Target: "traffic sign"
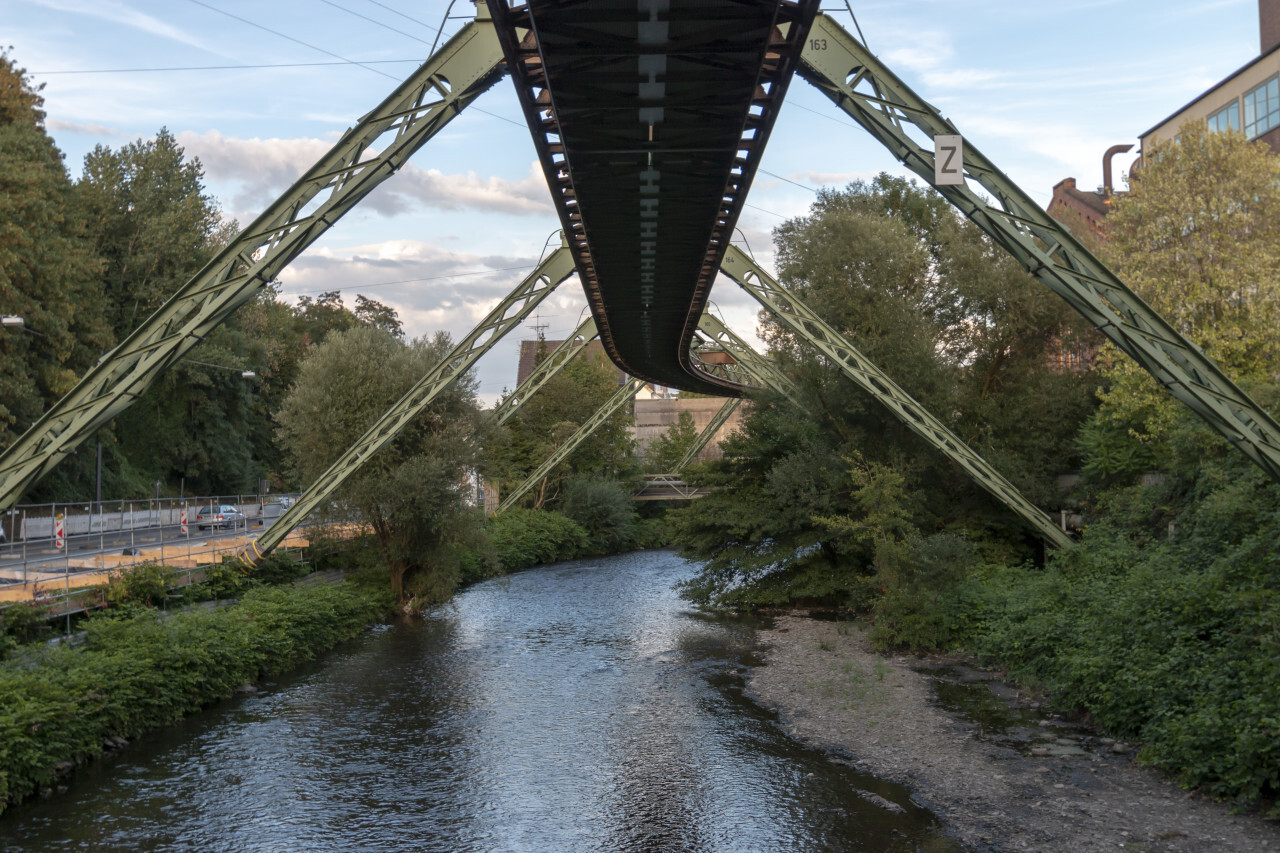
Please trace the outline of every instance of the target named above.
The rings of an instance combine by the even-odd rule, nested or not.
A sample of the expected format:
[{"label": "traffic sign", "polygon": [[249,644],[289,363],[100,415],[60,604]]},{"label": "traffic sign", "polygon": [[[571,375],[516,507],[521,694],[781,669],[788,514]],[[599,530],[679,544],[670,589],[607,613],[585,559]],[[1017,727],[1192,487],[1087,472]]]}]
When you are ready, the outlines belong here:
[{"label": "traffic sign", "polygon": [[184,505],[181,510],[180,522],[181,526],[180,530],[182,535],[187,535],[189,531],[187,509],[185,505]]},{"label": "traffic sign", "polygon": [[55,524],[55,546],[58,550],[62,550],[65,546],[64,525],[63,514],[57,514]]}]

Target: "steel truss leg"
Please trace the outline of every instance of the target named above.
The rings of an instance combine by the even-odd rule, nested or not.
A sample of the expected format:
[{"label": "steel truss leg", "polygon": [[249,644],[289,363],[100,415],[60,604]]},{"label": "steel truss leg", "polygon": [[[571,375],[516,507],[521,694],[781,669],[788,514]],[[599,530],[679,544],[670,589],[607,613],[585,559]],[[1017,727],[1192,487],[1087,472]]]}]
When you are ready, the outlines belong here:
[{"label": "steel truss leg", "polygon": [[567,247],[563,245],[544,261],[465,338],[461,341],[399,401],[301,495],[297,501],[254,542],[249,544],[239,555],[242,562],[251,567],[256,565],[353,473],[397,435],[405,425],[422,411],[443,391],[449,387],[513,328],[517,327],[562,282],[574,272],[573,257]]},{"label": "steel truss leg", "polygon": [[339,142],[156,312],[82,378],[76,385],[0,457],[0,510],[14,505],[27,487],[42,477],[84,440],[133,403],[159,375],[216,328],[340,218],[392,174],[463,109],[502,77],[503,52],[483,3],[476,21],[467,24],[378,106],[345,134]]},{"label": "steel truss leg", "polygon": [[553,452],[546,460],[503,500],[497,509],[497,513],[503,512],[512,506],[539,481],[551,471],[597,429],[633,398],[646,383],[641,379],[633,377],[629,382],[619,388],[611,398],[607,401],[560,447]]},{"label": "steel truss leg", "polygon": [[502,425],[511,417],[539,390],[593,340],[598,336],[594,318],[588,317],[575,331],[554,350],[543,359],[516,390],[503,399],[494,410],[495,423]]},{"label": "steel truss leg", "polygon": [[965,470],[973,480],[1020,516],[1047,540],[1059,548],[1072,544],[1068,536],[1053,524],[1049,516],[1027,500],[1014,486],[969,447],[943,423],[927,411],[882,371],[868,360],[845,339],[759,267],[742,251],[731,244],[722,263],[722,270],[753,296],[781,322],[838,366],[851,379],[887,407],[912,430],[927,440]]},{"label": "steel truss leg", "polygon": [[[745,341],[726,326],[717,318],[709,313],[704,313],[699,322],[699,329],[722,349],[732,355],[743,368],[754,377],[757,385],[768,388],[785,397],[798,408],[803,409],[791,380],[771,359],[758,353]],[[699,364],[695,358],[694,363]]]},{"label": "steel truss leg", "polygon": [[[963,157],[967,184],[934,187],[1042,282],[1067,301],[1122,350],[1152,374],[1156,380],[1275,479],[1280,481],[1280,426],[1193,343],[1187,340],[1146,304],[969,142],[965,139]],[[932,138],[960,132],[832,19],[819,13],[814,23],[797,73],[815,86],[919,176],[932,184],[936,174]],[[983,188],[993,201],[981,196],[974,185]]]},{"label": "steel truss leg", "polygon": [[710,441],[742,402],[740,398],[729,398],[725,402],[690,446],[678,462],[673,473],[677,474],[686,468]]}]

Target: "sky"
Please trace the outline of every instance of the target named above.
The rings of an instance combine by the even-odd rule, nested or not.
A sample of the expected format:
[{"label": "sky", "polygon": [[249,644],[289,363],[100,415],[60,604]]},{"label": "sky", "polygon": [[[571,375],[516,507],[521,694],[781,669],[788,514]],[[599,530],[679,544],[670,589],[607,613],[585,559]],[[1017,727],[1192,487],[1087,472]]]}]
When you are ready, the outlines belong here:
[{"label": "sky", "polygon": [[[226,217],[246,225],[429,55],[435,38],[447,39],[475,14],[471,3],[424,0],[0,0],[0,44],[44,91],[47,130],[63,153],[71,177],[80,177],[84,156],[99,145],[117,148],[166,128],[203,164],[206,186]],[[1138,136],[1259,53],[1257,0],[882,0],[850,3],[870,49],[904,81],[955,123],[961,133],[1037,201],[1047,206],[1054,184],[1070,175],[1085,189],[1101,184],[1101,154],[1114,143],[1137,143]],[[349,307],[358,293],[396,308],[411,338],[444,330],[459,339],[529,272],[560,228],[509,78],[490,90],[417,153],[409,165],[349,213],[279,275],[284,300],[340,289]],[[772,268],[772,230],[787,219],[806,215],[817,187],[839,187],[880,173],[907,174],[893,157],[807,83],[797,79],[790,88],[738,225],[747,247],[764,266]],[[560,287],[528,323],[489,352],[478,366],[481,397],[489,404],[515,384],[519,338],[564,338],[585,316],[585,300],[575,276]],[[714,308],[739,335],[756,340],[757,306],[723,275],[710,293]],[[853,22],[844,4],[827,0],[823,8],[848,30]],[[1115,159],[1117,176],[1126,172],[1132,155]]]}]

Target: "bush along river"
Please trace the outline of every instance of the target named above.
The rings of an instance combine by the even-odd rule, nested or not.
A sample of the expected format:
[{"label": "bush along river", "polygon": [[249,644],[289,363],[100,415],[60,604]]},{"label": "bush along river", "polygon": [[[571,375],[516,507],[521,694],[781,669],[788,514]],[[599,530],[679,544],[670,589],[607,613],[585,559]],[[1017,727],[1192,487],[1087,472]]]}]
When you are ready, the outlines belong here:
[{"label": "bush along river", "polygon": [[543,567],[469,588],[419,622],[375,628],[308,667],[141,740],[75,774],[62,795],[17,805],[0,818],[0,850],[246,850],[631,851],[960,851],[932,814],[912,803],[907,788],[879,781],[789,738],[772,715],[743,696],[745,668],[757,664],[753,623],[695,613],[677,597],[672,585],[692,574],[691,567],[670,551],[653,551]]}]

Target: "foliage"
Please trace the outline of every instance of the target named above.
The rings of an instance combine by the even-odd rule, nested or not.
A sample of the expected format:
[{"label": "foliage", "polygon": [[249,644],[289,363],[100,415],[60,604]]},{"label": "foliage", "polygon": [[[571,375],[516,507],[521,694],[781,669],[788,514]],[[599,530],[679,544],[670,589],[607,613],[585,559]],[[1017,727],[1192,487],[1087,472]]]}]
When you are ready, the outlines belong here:
[{"label": "foliage", "polygon": [[33,603],[17,602],[0,610],[0,660],[4,659],[16,648],[35,639],[46,625],[47,610],[45,606]]},{"label": "foliage", "polygon": [[102,753],[104,738],[116,735],[134,737],[229,696],[239,685],[295,667],[351,637],[384,612],[390,602],[385,591],[377,595],[346,584],[252,589],[236,606],[163,615],[152,610],[124,617],[102,617],[89,620],[87,644],[81,649],[63,645],[42,649],[35,657],[0,665],[0,809],[54,783],[60,762],[83,763]]},{"label": "foliage", "polygon": [[[1142,168],[1133,174],[1129,192],[1118,196],[1107,220],[1109,240],[1102,247],[1103,258],[1131,288],[1185,336],[1194,341],[1234,379],[1272,381],[1280,361],[1280,163],[1262,143],[1249,143],[1241,134],[1205,132],[1202,126],[1185,126],[1178,139],[1144,155]],[[1111,386],[1103,392],[1099,420],[1128,432],[1149,446],[1168,429],[1181,406],[1142,369],[1109,346],[1106,374]]]},{"label": "foliage", "polygon": [[[506,493],[518,486],[612,397],[619,387],[619,372],[603,354],[584,350],[545,384],[507,424],[500,439],[491,446],[493,473],[501,492]],[[552,507],[562,498],[568,481],[585,476],[600,475],[627,480],[638,472],[634,443],[630,430],[634,415],[625,407],[601,425],[520,501],[531,508]]]},{"label": "foliage", "polygon": [[121,568],[113,572],[104,590],[104,599],[109,607],[119,609],[131,606],[149,608],[162,606],[173,582],[174,574],[171,568],[153,563],[143,563]]},{"label": "foliage", "polygon": [[100,264],[83,232],[83,219],[58,149],[44,130],[43,100],[39,91],[7,54],[0,50],[0,313],[24,317],[25,329],[0,328],[0,450],[9,446],[57,399],[70,389],[78,375],[92,365],[113,340],[101,314]]},{"label": "foliage", "polygon": [[587,533],[577,522],[560,513],[544,510],[534,510],[514,507],[490,520],[488,534],[498,562],[503,570],[510,572],[544,563],[551,563],[574,558],[587,552],[591,541]]},{"label": "foliage", "polygon": [[680,411],[676,422],[672,423],[665,432],[657,436],[646,449],[645,458],[647,470],[652,473],[668,474],[676,472],[678,464],[697,439],[699,434],[691,414],[686,411]]},{"label": "foliage", "polygon": [[[483,444],[482,425],[475,396],[476,380],[469,374],[458,379],[400,431],[399,435],[347,479],[333,500],[359,511],[359,517],[374,529],[383,560],[389,567],[393,589],[402,603],[437,601],[450,595],[460,578],[462,555],[476,544],[482,526],[476,511],[468,507],[463,485],[469,469],[480,463],[477,448]],[[447,354],[452,346],[447,334],[406,343],[386,331],[364,325],[329,334],[300,365],[297,382],[278,413],[279,437],[296,477],[306,482],[314,481]]]},{"label": "foliage", "polygon": [[618,553],[636,547],[639,532],[636,512],[628,490],[615,480],[591,478],[574,480],[569,485],[563,503],[563,513],[587,531],[593,552],[604,554]]}]

